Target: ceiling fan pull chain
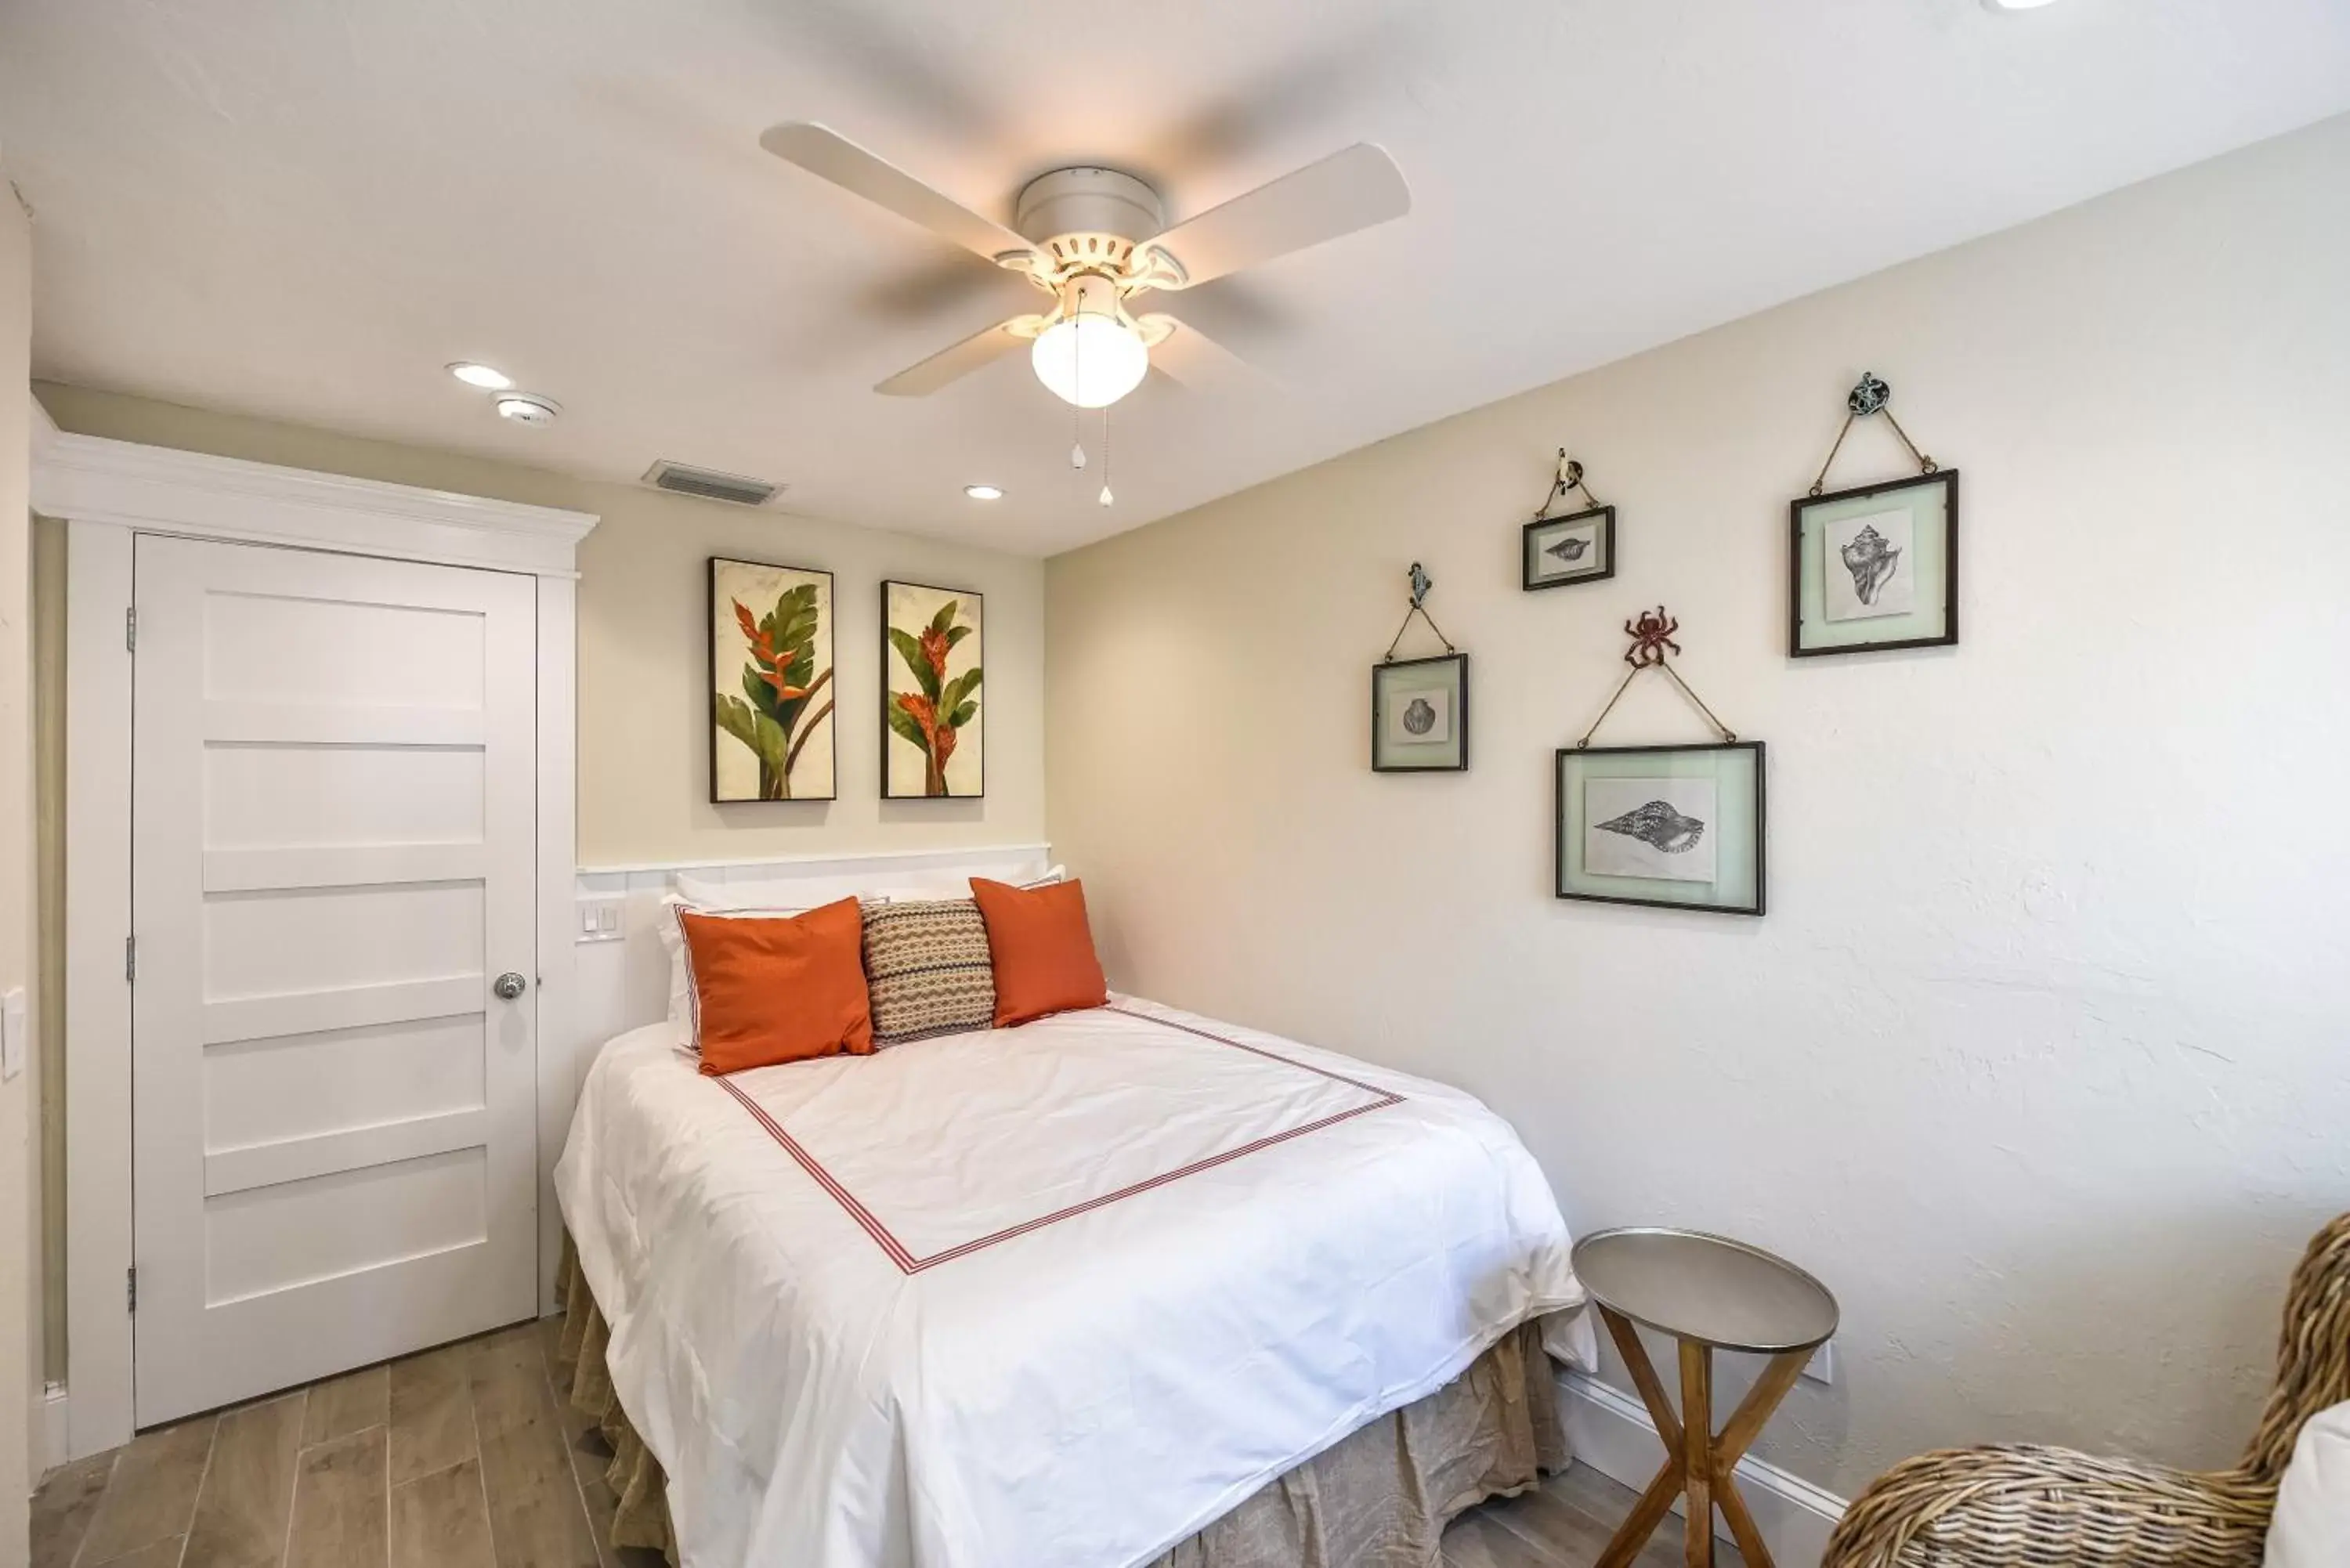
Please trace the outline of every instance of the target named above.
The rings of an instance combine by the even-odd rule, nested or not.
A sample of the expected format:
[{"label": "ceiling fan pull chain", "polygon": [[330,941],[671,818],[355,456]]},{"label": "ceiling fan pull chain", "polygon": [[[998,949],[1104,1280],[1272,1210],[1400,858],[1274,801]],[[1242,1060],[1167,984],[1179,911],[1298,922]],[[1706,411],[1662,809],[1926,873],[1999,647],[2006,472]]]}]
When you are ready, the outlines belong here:
[{"label": "ceiling fan pull chain", "polygon": [[1104,483],[1097,498],[1099,506],[1109,507],[1114,499],[1110,486],[1111,466],[1111,451],[1109,432],[1110,410],[1106,404],[1101,410],[1102,421],[1101,441],[1103,477]]}]

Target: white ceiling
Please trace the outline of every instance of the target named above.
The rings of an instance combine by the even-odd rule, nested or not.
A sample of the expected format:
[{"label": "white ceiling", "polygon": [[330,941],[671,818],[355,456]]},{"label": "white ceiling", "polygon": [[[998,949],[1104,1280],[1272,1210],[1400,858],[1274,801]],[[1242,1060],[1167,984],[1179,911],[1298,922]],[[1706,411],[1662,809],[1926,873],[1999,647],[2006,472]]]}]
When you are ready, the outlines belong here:
[{"label": "white ceiling", "polygon": [[[1976,0],[1106,0],[1068,7],[1011,0],[10,0],[0,10],[0,145],[36,215],[36,372],[44,377],[625,480],[660,456],[788,482],[793,510],[1044,553],[1129,527],[1408,428],[2350,108],[2350,6],[2340,0],[2064,0],[2039,13],[1991,15]],[[784,119],[822,119],[999,222],[1024,180],[1068,162],[1106,162],[1152,181],[1177,220],[1358,139],[1385,144],[1413,186],[1409,217],[1184,296],[1181,308],[1271,376],[1257,390],[1211,397],[1153,379],[1113,412],[1114,509],[1066,469],[1072,419],[1014,356],[927,400],[880,398],[872,383],[1035,298],[1023,283],[761,152],[760,130]],[[567,410],[551,430],[510,427],[441,369],[461,357],[499,364]],[[1010,490],[993,506],[960,495],[976,479]]]}]

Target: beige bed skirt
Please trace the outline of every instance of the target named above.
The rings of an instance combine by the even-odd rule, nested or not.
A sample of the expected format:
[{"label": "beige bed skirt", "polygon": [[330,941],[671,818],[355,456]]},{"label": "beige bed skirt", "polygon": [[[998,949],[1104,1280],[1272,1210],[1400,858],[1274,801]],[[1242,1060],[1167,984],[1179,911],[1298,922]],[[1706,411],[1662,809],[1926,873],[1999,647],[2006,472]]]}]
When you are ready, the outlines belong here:
[{"label": "beige bed skirt", "polygon": [[[1518,1492],[1565,1467],[1569,1456],[1538,1323],[1528,1323],[1509,1333],[1446,1386],[1358,1430],[1322,1454],[1267,1484],[1239,1506],[1155,1562],[1149,1568],[1436,1568],[1443,1526],[1453,1516],[1488,1497]],[[560,1278],[566,1310],[556,1376],[576,1407],[597,1417],[614,1454],[606,1477],[619,1503],[611,1538],[616,1546],[657,1549],[677,1563],[660,1467],[636,1434],[613,1391],[604,1356],[609,1334],[567,1237]]]}]

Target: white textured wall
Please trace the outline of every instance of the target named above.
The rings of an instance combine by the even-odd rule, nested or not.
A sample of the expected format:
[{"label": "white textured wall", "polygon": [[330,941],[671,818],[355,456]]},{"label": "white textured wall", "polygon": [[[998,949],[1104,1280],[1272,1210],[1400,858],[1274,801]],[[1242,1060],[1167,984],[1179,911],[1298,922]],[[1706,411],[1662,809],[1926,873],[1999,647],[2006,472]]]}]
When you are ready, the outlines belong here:
[{"label": "white textured wall", "polygon": [[[31,556],[27,484],[31,412],[28,386],[31,275],[28,220],[0,165],[0,992],[31,984],[34,870],[31,645],[28,587]],[[28,1557],[26,1500],[34,1480],[31,1452],[37,1353],[30,1328],[40,1282],[32,1238],[37,1199],[30,1141],[34,1076],[29,1073],[0,1084],[0,1568],[12,1568]]]},{"label": "white textured wall", "polygon": [[[1822,1274],[1845,1303],[1840,1385],[1801,1387],[1760,1450],[1847,1494],[1891,1459],[1934,1444],[2028,1438],[2217,1464],[2247,1437],[2265,1382],[2284,1274],[2312,1228],[2350,1203],[2350,119],[2300,133],[1419,431],[1048,564],[1047,766],[1052,837],[1086,879],[1115,983],[1466,1085],[1515,1121],[1580,1230],[1647,1220],[1725,1230],[1780,1250]],[[1551,895],[1551,751],[1583,730],[1621,672],[1622,621],[1660,600],[1681,620],[1687,677],[1741,732],[1769,742],[1771,914],[1759,920],[1555,902]],[[1861,369],[1887,376],[1906,427],[1963,475],[1963,644],[1954,649],[1794,662],[1784,657],[1786,504],[1813,476]],[[1463,776],[1376,777],[1366,767],[1368,668],[1393,633],[1412,558],[1435,575],[1434,616],[1472,657],[1474,769]],[[1611,584],[1523,595],[1517,587],[1517,530],[1565,442],[1620,514],[1623,571]],[[1652,676],[1611,720],[1606,740],[1697,740],[1702,724]],[[1859,431],[1837,472],[1850,483],[1902,470],[1890,431]],[[1463,312],[1462,331],[1508,331],[1500,308]]]},{"label": "white textured wall", "polygon": [[[43,384],[40,395],[61,428],[78,432],[598,514],[603,520],[580,547],[578,852],[583,865],[727,859],[1041,841],[1045,818],[1042,747],[1042,564],[1038,560],[797,515],[688,500],[635,486],[594,483],[504,463],[77,388]],[[708,800],[707,557],[715,554],[827,570],[835,574],[837,800],[712,805]],[[879,584],[889,576],[975,590],[985,596],[985,798],[883,803],[879,797],[881,673]]]}]

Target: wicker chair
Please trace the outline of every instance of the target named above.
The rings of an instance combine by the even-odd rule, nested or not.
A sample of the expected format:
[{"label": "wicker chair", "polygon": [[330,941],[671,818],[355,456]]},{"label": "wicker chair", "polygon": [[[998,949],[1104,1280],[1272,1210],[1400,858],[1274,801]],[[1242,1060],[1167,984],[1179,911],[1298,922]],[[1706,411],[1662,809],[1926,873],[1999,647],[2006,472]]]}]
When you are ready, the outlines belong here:
[{"label": "wicker chair", "polygon": [[2350,1399],[2350,1215],[2345,1213],[2315,1236],[2294,1273],[2284,1314],[2276,1385],[2244,1459],[2233,1469],[2201,1474],[2037,1445],[1935,1451],[1907,1459],[1877,1480],[1849,1507],[1829,1542],[1822,1568],[2260,1568],[2279,1480],[2304,1420],[2326,1407]]}]

